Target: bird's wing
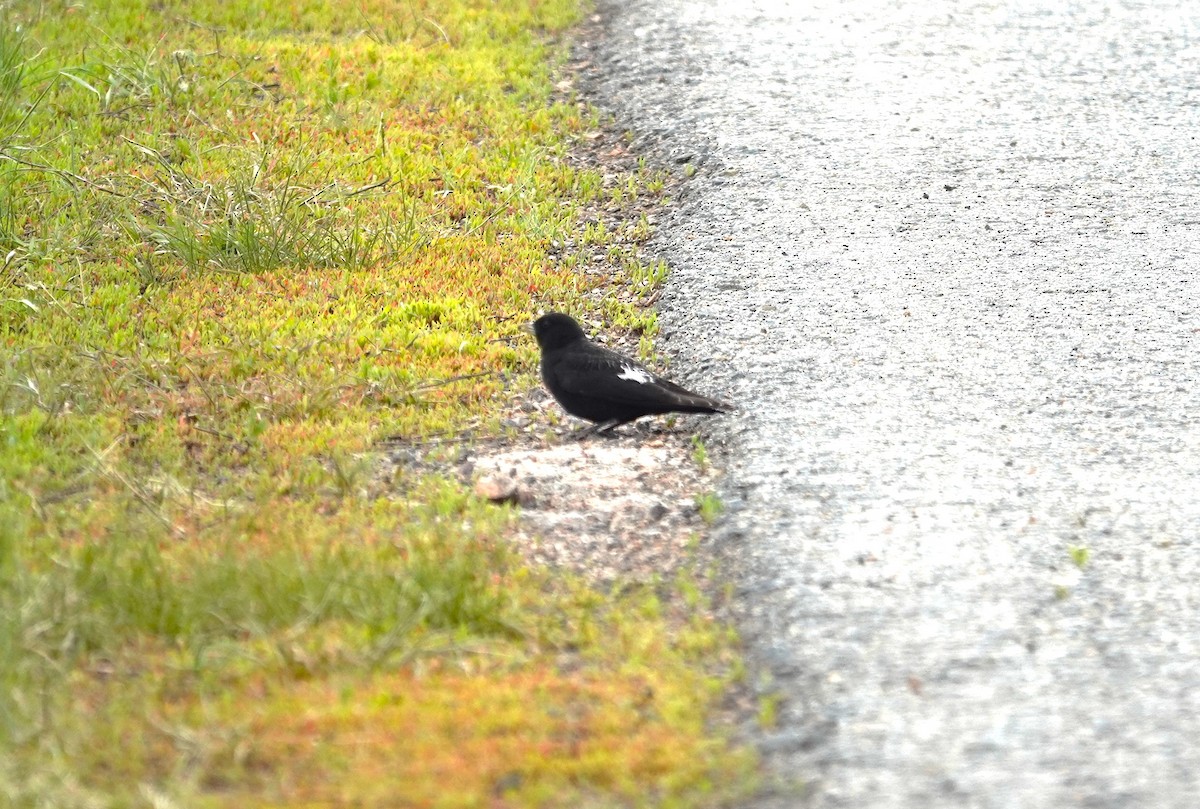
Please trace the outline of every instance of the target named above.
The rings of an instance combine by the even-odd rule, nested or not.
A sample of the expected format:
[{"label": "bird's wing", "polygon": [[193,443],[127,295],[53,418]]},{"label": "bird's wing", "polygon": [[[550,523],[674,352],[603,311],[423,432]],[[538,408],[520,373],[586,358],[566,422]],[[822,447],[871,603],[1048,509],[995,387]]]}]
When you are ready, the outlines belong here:
[{"label": "bird's wing", "polygon": [[592,346],[590,351],[573,353],[561,358],[554,368],[559,383],[567,391],[582,396],[636,406],[669,404],[690,407],[728,408],[723,403],[691,392],[680,386],[653,373],[637,362],[598,346]]}]

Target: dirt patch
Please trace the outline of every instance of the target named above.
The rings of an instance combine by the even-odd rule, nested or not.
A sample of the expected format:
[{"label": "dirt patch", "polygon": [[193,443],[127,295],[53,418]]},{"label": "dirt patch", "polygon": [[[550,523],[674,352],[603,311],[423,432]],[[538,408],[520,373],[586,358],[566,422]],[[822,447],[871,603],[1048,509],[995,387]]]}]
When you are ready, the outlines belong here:
[{"label": "dirt patch", "polygon": [[696,494],[711,487],[707,474],[701,472],[690,457],[687,434],[677,430],[637,429],[613,438],[600,437],[539,447],[517,448],[477,456],[472,461],[479,485],[503,480],[514,486],[514,495],[522,511],[515,542],[532,562],[570,569],[592,580],[609,581],[618,578],[645,580],[674,573],[689,557],[689,549],[704,525],[696,505]]},{"label": "dirt patch", "polygon": [[692,428],[697,417],[648,419],[606,434],[575,440],[574,431],[581,423],[556,420],[557,404],[540,389],[523,397],[503,423],[513,434],[509,438],[456,443],[396,444],[384,448],[383,460],[385,467],[454,469],[461,481],[501,507],[518,507],[520,514],[512,540],[521,553],[532,563],[568,570],[600,584],[618,580],[646,581],[672,575],[688,562],[697,537],[706,527],[697,505],[697,496],[714,489],[716,472],[710,467],[696,464]]}]

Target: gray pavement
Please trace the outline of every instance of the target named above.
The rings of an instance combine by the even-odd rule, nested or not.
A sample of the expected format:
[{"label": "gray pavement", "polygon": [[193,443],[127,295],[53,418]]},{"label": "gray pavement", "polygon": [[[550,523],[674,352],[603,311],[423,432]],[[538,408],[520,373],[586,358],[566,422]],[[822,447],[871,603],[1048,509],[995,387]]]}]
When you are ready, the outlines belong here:
[{"label": "gray pavement", "polygon": [[809,2],[600,0],[606,35],[587,46],[594,95],[663,159],[691,160],[699,171],[653,245],[672,265],[660,318],[675,377],[743,404],[742,414],[704,426],[725,457],[728,516],[716,539],[735,576],[751,656],[773,672],[784,699],[779,724],[758,738],[777,772],[806,780],[808,794],[763,801],[775,807],[1200,807],[1200,72],[1200,2],[813,0]]}]

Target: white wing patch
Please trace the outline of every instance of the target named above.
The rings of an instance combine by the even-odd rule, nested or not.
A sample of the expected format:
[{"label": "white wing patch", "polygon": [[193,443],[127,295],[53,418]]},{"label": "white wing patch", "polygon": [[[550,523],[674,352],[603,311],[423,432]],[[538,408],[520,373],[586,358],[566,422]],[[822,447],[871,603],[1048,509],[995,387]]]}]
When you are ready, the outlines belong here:
[{"label": "white wing patch", "polygon": [[640,384],[648,384],[654,382],[654,377],[646,371],[628,364],[622,364],[622,373],[618,374],[618,379],[634,381]]}]

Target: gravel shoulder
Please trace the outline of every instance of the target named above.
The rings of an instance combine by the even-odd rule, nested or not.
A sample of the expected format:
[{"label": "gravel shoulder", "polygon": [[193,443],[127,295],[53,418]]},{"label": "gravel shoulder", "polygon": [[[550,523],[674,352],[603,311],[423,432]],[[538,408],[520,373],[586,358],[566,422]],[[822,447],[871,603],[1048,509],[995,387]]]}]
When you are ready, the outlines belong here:
[{"label": "gravel shoulder", "polygon": [[778,725],[758,738],[779,773],[808,781],[807,805],[822,807],[1192,807],[1200,804],[1200,661],[1198,657],[1200,424],[1197,419],[1200,248],[1195,133],[1200,130],[1200,15],[1174,2],[1127,3],[1094,9],[1050,3],[1014,7],[865,0],[858,3],[672,2],[599,4],[602,33],[580,48],[591,96],[637,134],[636,145],[666,165],[693,164],[697,172],[651,245],[673,268],[662,299],[663,344],[687,381],[727,393],[745,408],[737,418],[705,423],[704,433],[727,467],[723,495],[731,510],[711,545],[738,583],[741,625],[757,663],[771,672],[782,699]]}]

